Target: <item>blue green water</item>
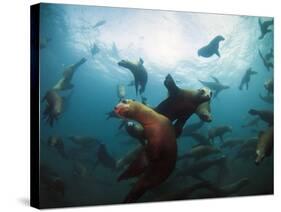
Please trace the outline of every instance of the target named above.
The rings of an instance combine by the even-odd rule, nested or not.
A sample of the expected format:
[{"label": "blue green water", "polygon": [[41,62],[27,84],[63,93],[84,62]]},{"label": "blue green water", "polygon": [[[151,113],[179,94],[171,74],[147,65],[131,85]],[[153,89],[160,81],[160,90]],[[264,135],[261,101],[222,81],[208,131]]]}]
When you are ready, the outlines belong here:
[{"label": "blue green water", "polygon": [[[170,73],[180,88],[196,89],[202,87],[198,80],[211,81],[211,76],[215,76],[224,84],[229,85],[230,89],[222,91],[217,98],[211,100],[211,110],[214,121],[205,124],[201,132],[206,134],[210,128],[220,125],[230,125],[233,129],[232,133],[226,134],[225,138],[236,137],[247,138],[257,136],[258,132],[254,132],[247,128],[241,128],[241,125],[251,119],[248,113],[249,108],[273,110],[273,105],[263,102],[259,97],[259,92],[266,96],[266,91],[263,85],[265,81],[272,78],[273,70],[267,71],[258,54],[259,49],[265,56],[273,46],[273,33],[268,33],[262,40],[258,39],[260,32],[258,17],[234,16],[179,12],[97,7],[89,6],[59,5],[42,4],[41,8],[40,25],[40,39],[51,38],[46,47],[40,50],[40,94],[41,100],[45,94],[61,77],[65,68],[84,57],[88,60],[75,73],[72,82],[75,86],[72,91],[61,92],[61,96],[67,96],[72,92],[65,111],[52,127],[41,121],[40,125],[41,149],[41,161],[51,167],[65,181],[65,195],[50,199],[43,193],[42,203],[48,206],[62,206],[121,203],[132,185],[128,182],[116,182],[119,173],[100,166],[92,170],[88,164],[84,164],[88,170],[86,176],[73,177],[73,161],[62,158],[54,149],[49,148],[46,144],[48,137],[53,135],[62,136],[66,151],[77,148],[72,142],[66,138],[70,135],[83,135],[96,137],[103,142],[112,156],[117,159],[121,157],[135,145],[123,143],[130,138],[125,135],[117,135],[120,120],[116,119],[106,120],[106,113],[112,110],[119,100],[116,94],[116,85],[121,84],[127,85],[133,79],[133,75],[127,70],[117,65],[122,58],[137,62],[141,56],[144,61],[144,65],[148,73],[148,81],[144,95],[147,97],[149,105],[156,106],[167,97],[167,91],[163,84],[166,75]],[[231,173],[224,182],[229,183],[244,177],[248,177],[252,183],[235,195],[245,195],[273,193],[273,161],[272,156],[266,159],[261,166],[255,166],[254,160],[244,161],[229,162]],[[217,35],[223,35],[225,39],[220,45],[220,58],[215,55],[209,58],[198,57],[197,50],[206,44]],[[245,71],[250,67],[259,73],[251,78],[249,90],[240,91],[238,87]],[[180,137],[178,143],[178,153],[182,154],[195,143],[190,137]],[[126,98],[131,98],[140,101],[140,96],[136,96],[134,87],[126,87]],[[195,180],[187,177],[184,181],[174,187],[176,188],[191,184]],[[101,50],[93,56],[89,48],[95,43]],[[95,152],[84,153],[94,164],[95,158]],[[186,122],[191,123],[198,121],[198,117],[194,115]],[[261,121],[258,131],[267,128],[266,124]],[[149,193],[141,199],[149,202]],[[235,153],[235,149],[225,153],[231,155]],[[41,115],[44,108],[44,102],[40,107]],[[99,183],[100,178],[108,184]],[[113,43],[116,47],[117,52],[112,49]],[[266,21],[271,18],[261,18]],[[99,22],[100,26],[94,26]],[[207,172],[206,176],[211,179]]]}]

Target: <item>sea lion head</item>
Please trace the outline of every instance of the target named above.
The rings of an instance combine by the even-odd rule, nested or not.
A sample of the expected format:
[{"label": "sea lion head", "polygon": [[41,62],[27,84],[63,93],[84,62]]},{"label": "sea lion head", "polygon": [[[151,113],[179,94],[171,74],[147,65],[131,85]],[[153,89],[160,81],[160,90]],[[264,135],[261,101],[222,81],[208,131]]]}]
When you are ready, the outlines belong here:
[{"label": "sea lion head", "polygon": [[198,89],[196,94],[196,98],[200,101],[197,102],[202,102],[202,103],[210,100],[212,96],[212,92],[209,88],[205,87]]},{"label": "sea lion head", "polygon": [[215,37],[214,40],[218,41],[216,42],[224,41],[226,39],[221,35],[219,35]]},{"label": "sea lion head", "polygon": [[116,114],[118,116],[122,118],[132,118],[133,115],[136,111],[137,105],[140,103],[138,103],[133,100],[127,99],[125,99],[123,100],[115,106],[114,111]]},{"label": "sea lion head", "polygon": [[132,62],[131,62],[127,60],[122,60],[118,62],[118,65],[125,68],[130,69],[132,65]]}]

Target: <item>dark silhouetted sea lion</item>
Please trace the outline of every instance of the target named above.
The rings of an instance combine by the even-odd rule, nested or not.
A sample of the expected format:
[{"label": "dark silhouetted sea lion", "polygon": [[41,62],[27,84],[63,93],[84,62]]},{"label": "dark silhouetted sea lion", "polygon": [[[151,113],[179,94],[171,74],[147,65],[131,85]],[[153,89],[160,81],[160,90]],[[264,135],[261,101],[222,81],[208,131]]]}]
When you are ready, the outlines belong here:
[{"label": "dark silhouetted sea lion", "polygon": [[259,55],[264,65],[269,72],[272,68],[273,70],[273,62],[270,61],[265,58],[262,54],[260,50],[259,51]]},{"label": "dark silhouetted sea lion", "polygon": [[63,113],[64,107],[64,99],[54,90],[49,90],[44,97],[42,101],[42,102],[46,101],[46,107],[43,113],[43,117],[50,126],[53,126],[54,121],[59,119],[60,115]]},{"label": "dark silhouetted sea lion", "polygon": [[259,118],[270,125],[268,126],[272,126],[273,124],[273,111],[267,110],[262,110],[250,109],[248,113],[254,116],[258,116],[261,117]]},{"label": "dark silhouetted sea lion", "polygon": [[190,135],[190,137],[194,139],[199,145],[211,145],[210,141],[209,141],[208,137],[201,133],[196,132],[192,132]]},{"label": "dark silhouetted sea lion", "polygon": [[261,18],[259,18],[259,23],[261,34],[259,38],[260,40],[263,39],[266,34],[272,31],[273,30],[268,28],[272,25],[273,25],[273,19],[271,20],[262,22]]},{"label": "dark silhouetted sea lion", "polygon": [[260,94],[259,95],[260,99],[267,103],[272,104],[273,104],[274,98],[273,100],[273,95],[270,95],[264,96]]},{"label": "dark silhouetted sea lion", "polygon": [[242,144],[245,142],[245,139],[239,138],[228,138],[230,139],[226,139],[222,145],[219,147],[224,148],[233,148]]},{"label": "dark silhouetted sea lion", "polygon": [[61,156],[66,159],[67,159],[67,156],[65,151],[63,139],[61,137],[57,136],[49,136],[48,141],[48,146],[56,148],[56,149]]},{"label": "dark silhouetted sea lion", "polygon": [[124,100],[115,107],[115,112],[121,117],[138,121],[143,126],[145,135],[147,142],[143,150],[131,164],[128,168],[117,180],[122,180],[134,177],[140,176],[136,183],[123,202],[135,202],[147,191],[164,182],[169,176],[175,167],[177,155],[177,146],[175,133],[171,121],[166,117],[156,112],[152,109],[138,102],[130,100]]},{"label": "dark silhouetted sea lion", "polygon": [[[135,81],[135,85],[136,95],[144,93],[145,89],[148,79],[147,71],[143,65],[143,60],[140,58],[138,63],[136,64],[131,62],[127,60],[122,60],[117,64],[120,66],[130,70],[134,77]],[[140,86],[140,90],[139,88]]]},{"label": "dark silhouetted sea lion", "polygon": [[257,73],[256,71],[252,71],[252,68],[249,68],[249,70],[248,68],[242,78],[242,79],[239,87],[240,91],[241,89],[242,91],[245,84],[247,91],[249,87],[250,78],[251,80],[251,75],[256,75]]},{"label": "dark silhouetted sea lion", "polygon": [[74,74],[75,72],[78,68],[79,67],[86,62],[86,58],[82,58],[81,60],[76,63],[69,66],[65,69],[64,68],[63,76],[57,83],[53,88],[53,90],[63,91],[66,90],[72,89],[74,86],[71,82]]},{"label": "dark silhouetted sea lion", "polygon": [[174,127],[176,132],[176,135],[179,136],[185,123],[190,117],[194,113],[195,113],[199,105],[205,102],[210,100],[212,96],[212,92],[207,88],[203,88],[195,90],[187,89],[182,89],[177,86],[174,81],[170,74],[168,74],[165,79],[164,84],[167,89],[169,93],[169,97],[160,103],[155,109],[155,111],[169,118],[172,122],[175,121]]},{"label": "dark silhouetted sea lion", "polygon": [[181,160],[187,158],[195,158],[193,159],[198,160],[210,155],[215,154],[221,153],[220,149],[217,148],[209,145],[199,145],[194,147],[187,153],[183,154],[183,155],[178,157],[178,160]]},{"label": "dark silhouetted sea lion", "polygon": [[219,57],[220,57],[219,48],[219,43],[224,40],[225,40],[223,36],[219,35],[217,36],[212,40],[211,40],[209,44],[203,47],[198,50],[198,56],[206,57],[207,58],[213,56],[215,54]]},{"label": "dark silhouetted sea lion", "polygon": [[264,84],[264,88],[268,91],[268,95],[273,94],[274,90],[274,83],[273,79],[268,79],[270,80],[266,80]]},{"label": "dark silhouetted sea lion", "polygon": [[214,99],[222,90],[229,89],[230,87],[226,85],[223,85],[217,78],[213,77],[211,78],[215,81],[213,82],[208,82],[199,80],[199,82],[200,82],[205,86],[209,88],[213,91],[214,91],[214,96],[213,94]]},{"label": "dark silhouetted sea lion", "polygon": [[101,144],[100,140],[96,139],[96,138],[89,136],[68,136],[68,137],[74,144],[78,145],[83,148],[89,148],[96,147]]},{"label": "dark silhouetted sea lion", "polygon": [[214,139],[215,137],[219,137],[222,143],[224,142],[223,137],[224,134],[228,132],[232,132],[232,128],[230,126],[222,125],[224,126],[220,126],[213,128],[208,131],[208,137],[211,142],[214,143]]},{"label": "dark silhouetted sea lion", "polygon": [[182,136],[189,136],[194,132],[200,129],[204,124],[204,122],[202,121],[200,121],[195,123],[189,124],[185,127],[183,128],[182,132]]},{"label": "dark silhouetted sea lion", "polygon": [[240,126],[243,128],[252,127],[258,127],[258,122],[259,124],[260,118],[258,117],[256,118],[255,118]]},{"label": "dark silhouetted sea lion", "polygon": [[273,146],[273,138],[274,140],[273,131],[273,127],[269,127],[266,131],[261,131],[258,138],[258,141],[256,149],[256,158],[255,162],[258,166],[264,158],[272,154]]}]

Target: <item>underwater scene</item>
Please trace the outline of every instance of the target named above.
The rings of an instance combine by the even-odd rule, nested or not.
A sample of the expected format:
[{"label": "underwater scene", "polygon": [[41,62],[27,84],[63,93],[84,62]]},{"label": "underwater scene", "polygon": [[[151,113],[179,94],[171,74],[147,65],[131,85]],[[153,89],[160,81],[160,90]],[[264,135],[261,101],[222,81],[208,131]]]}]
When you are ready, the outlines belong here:
[{"label": "underwater scene", "polygon": [[178,200],[273,194],[273,73],[274,69],[273,18],[136,9],[54,4],[40,4],[40,11],[40,169],[40,207],[44,208]]}]

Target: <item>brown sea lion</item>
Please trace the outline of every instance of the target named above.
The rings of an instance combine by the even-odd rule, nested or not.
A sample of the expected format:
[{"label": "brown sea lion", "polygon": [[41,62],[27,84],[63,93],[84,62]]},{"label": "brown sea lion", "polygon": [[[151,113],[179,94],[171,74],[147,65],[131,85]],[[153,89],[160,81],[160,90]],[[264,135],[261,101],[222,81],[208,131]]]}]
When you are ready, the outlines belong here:
[{"label": "brown sea lion", "polygon": [[175,121],[174,128],[175,128],[176,136],[180,135],[183,127],[192,114],[195,113],[199,105],[210,100],[212,96],[211,90],[207,88],[203,88],[195,90],[187,89],[182,89],[178,87],[173,79],[169,73],[165,79],[164,84],[167,89],[169,93],[169,97],[160,103],[155,109],[155,111],[169,118],[171,122]]},{"label": "brown sea lion", "polygon": [[78,68],[79,67],[86,62],[86,58],[82,58],[81,60],[76,63],[69,66],[65,69],[64,69],[63,73],[63,77],[59,80],[53,88],[53,90],[63,91],[66,90],[72,89],[74,86],[71,82],[74,74],[75,72]]},{"label": "brown sea lion", "polygon": [[257,73],[257,72],[252,70],[252,68],[249,68],[249,70],[248,68],[242,78],[239,88],[241,90],[243,90],[244,85],[246,85],[246,89],[248,90],[249,86],[250,78],[251,80],[251,75],[256,75]]},{"label": "brown sea lion", "polygon": [[63,113],[64,107],[64,99],[54,90],[49,90],[44,97],[42,101],[42,102],[46,101],[46,107],[43,113],[43,117],[50,126],[53,126],[54,121],[59,119],[60,115]]},{"label": "brown sea lion", "polygon": [[250,114],[254,116],[256,116],[261,117],[259,118],[270,125],[268,126],[272,126],[273,124],[273,111],[267,110],[261,110],[251,109],[247,112]]},{"label": "brown sea lion", "polygon": [[272,154],[273,146],[273,127],[269,127],[266,131],[261,131],[259,135],[258,141],[256,149],[256,158],[255,162],[258,166],[261,163],[264,158]]},{"label": "brown sea lion", "polygon": [[166,117],[156,112],[152,109],[138,102],[130,100],[124,100],[115,107],[115,112],[121,117],[138,121],[143,126],[145,135],[147,142],[143,150],[131,164],[128,168],[118,179],[119,181],[130,178],[140,176],[136,183],[123,202],[135,202],[147,191],[164,182],[169,176],[175,167],[177,155],[177,146],[175,133],[171,121]]},{"label": "brown sea lion", "polygon": [[232,132],[232,128],[229,126],[224,125],[220,126],[213,128],[208,131],[208,136],[212,143],[214,142],[214,138],[217,137],[219,137],[222,143],[224,142],[223,137],[224,134],[228,132]]}]

